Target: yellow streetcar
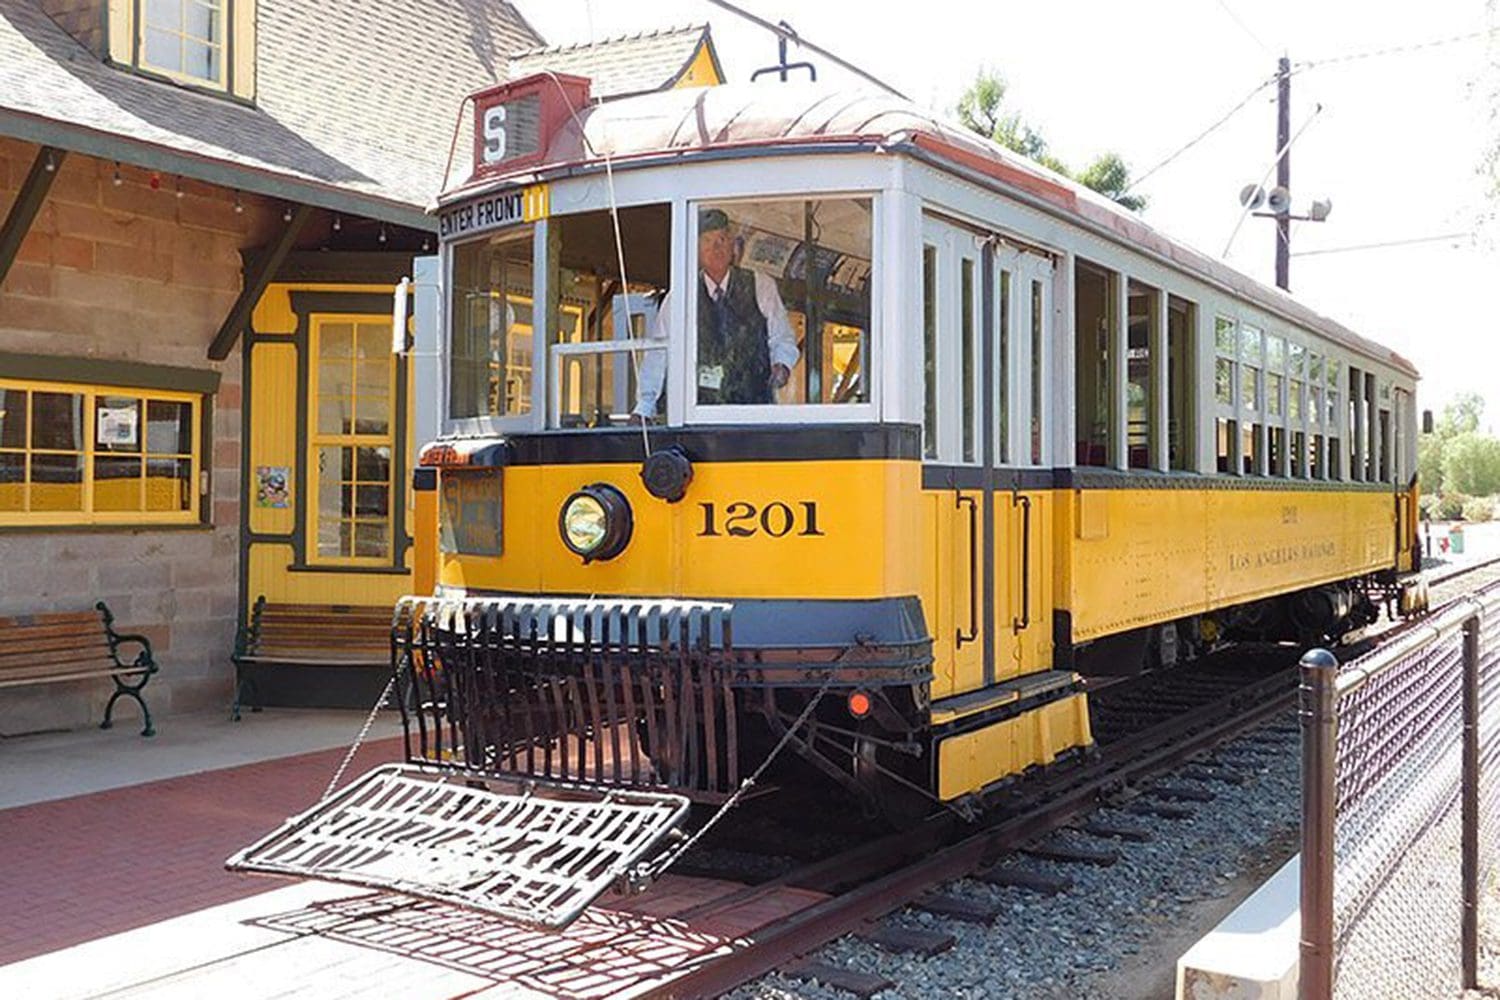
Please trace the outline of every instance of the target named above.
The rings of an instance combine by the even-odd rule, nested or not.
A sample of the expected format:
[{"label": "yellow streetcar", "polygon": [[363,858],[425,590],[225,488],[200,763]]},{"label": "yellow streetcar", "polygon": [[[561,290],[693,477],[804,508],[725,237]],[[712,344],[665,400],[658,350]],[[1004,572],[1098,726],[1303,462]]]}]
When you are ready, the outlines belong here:
[{"label": "yellow streetcar", "polygon": [[1167,665],[1230,637],[1327,641],[1372,620],[1384,601],[1417,611],[1414,367],[1402,358],[1159,232],[1093,193],[899,100],[805,86],[726,86],[591,103],[588,80],[545,74],[475,95],[473,175],[441,197],[440,435],[420,461],[418,505],[437,526],[417,542],[432,595],[407,607],[401,650],[410,673],[467,706],[452,752],[473,766],[587,783],[670,788],[720,802],[774,751],[810,780],[838,783],[900,816],[970,800],[998,782],[1091,746],[1082,676]]},{"label": "yellow streetcar", "polygon": [[433,434],[414,476],[418,591],[396,607],[392,651],[408,735],[408,764],[374,772],[231,861],[237,867],[392,886],[554,927],[573,918],[613,881],[648,881],[678,855],[669,835],[695,801],[724,809],[777,785],[840,787],[899,822],[947,808],[973,816],[999,784],[1092,747],[1085,678],[1171,665],[1233,638],[1329,642],[1374,620],[1382,604],[1415,614],[1426,600],[1417,565],[1414,370],[1410,362],[1161,234],[1105,199],[900,100],[791,84],[682,90],[594,103],[586,79],[544,73],[474,95],[472,173],[439,199],[440,259],[426,288],[439,319],[414,325],[417,413]]}]

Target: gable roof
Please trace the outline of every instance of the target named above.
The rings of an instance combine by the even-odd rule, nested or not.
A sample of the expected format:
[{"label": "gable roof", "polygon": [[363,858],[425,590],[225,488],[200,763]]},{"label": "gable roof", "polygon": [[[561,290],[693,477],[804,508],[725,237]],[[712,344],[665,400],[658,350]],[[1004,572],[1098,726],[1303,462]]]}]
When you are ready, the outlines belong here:
[{"label": "gable roof", "polygon": [[515,54],[510,61],[510,77],[518,78],[547,70],[591,78],[594,97],[615,98],[667,89],[676,83],[690,67],[700,48],[706,46],[717,71],[719,67],[708,24],[696,24],[620,37],[589,43],[537,48]]},{"label": "gable roof", "polygon": [[439,189],[460,104],[471,91],[509,79],[510,53],[537,46],[542,40],[509,2],[456,3],[451,0],[406,0],[398,10],[380,0],[257,0],[257,94],[255,106],[157,81],[104,63],[66,33],[31,0],[0,0],[0,134],[256,192],[431,229],[423,209]]}]

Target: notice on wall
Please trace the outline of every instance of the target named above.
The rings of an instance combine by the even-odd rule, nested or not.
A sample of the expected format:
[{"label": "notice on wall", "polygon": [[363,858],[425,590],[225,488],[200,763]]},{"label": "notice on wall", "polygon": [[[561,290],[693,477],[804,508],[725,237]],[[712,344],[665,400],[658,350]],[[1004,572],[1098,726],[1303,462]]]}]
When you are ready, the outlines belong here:
[{"label": "notice on wall", "polygon": [[284,509],[290,507],[290,468],[282,466],[256,466],[256,506],[260,508]]},{"label": "notice on wall", "polygon": [[96,438],[98,445],[103,446],[134,449],[139,448],[139,407],[132,399],[128,405],[116,407],[101,405],[97,410],[97,429]]}]

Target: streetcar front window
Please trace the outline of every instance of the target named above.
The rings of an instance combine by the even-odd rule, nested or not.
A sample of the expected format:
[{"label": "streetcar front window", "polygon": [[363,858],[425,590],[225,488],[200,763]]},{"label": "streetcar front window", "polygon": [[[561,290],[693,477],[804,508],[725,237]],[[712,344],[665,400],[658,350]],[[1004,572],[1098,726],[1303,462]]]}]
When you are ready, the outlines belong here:
[{"label": "streetcar front window", "polygon": [[533,240],[530,231],[522,234],[492,237],[458,245],[453,250],[451,314],[452,321],[449,416],[455,418],[523,416],[531,412],[533,380],[532,364],[533,294],[532,258]]},{"label": "streetcar front window", "polygon": [[[552,411],[549,423],[564,428],[608,428],[643,419],[664,420],[667,394],[667,338],[660,311],[669,281],[671,212],[669,204],[622,207],[614,217],[607,209],[557,217],[551,221],[557,236],[555,262],[549,262],[548,307],[555,319],[549,345]],[[653,387],[650,393],[640,391],[643,384]]]},{"label": "streetcar front window", "polygon": [[870,401],[872,198],[821,199],[702,203],[698,206],[688,315],[696,330],[692,340],[693,386],[698,406],[866,403]]}]

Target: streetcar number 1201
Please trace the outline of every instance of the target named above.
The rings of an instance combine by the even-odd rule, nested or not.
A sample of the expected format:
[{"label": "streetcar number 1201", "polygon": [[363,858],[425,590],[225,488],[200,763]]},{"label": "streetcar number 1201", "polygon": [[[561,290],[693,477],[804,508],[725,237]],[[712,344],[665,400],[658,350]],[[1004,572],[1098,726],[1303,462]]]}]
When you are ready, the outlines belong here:
[{"label": "streetcar number 1201", "polygon": [[750,537],[761,533],[778,538],[793,534],[804,537],[824,535],[818,524],[818,509],[816,501],[802,501],[790,504],[776,500],[758,509],[753,503],[741,501],[725,504],[721,512],[717,504],[710,502],[700,502],[703,520],[698,536],[715,536]]}]

